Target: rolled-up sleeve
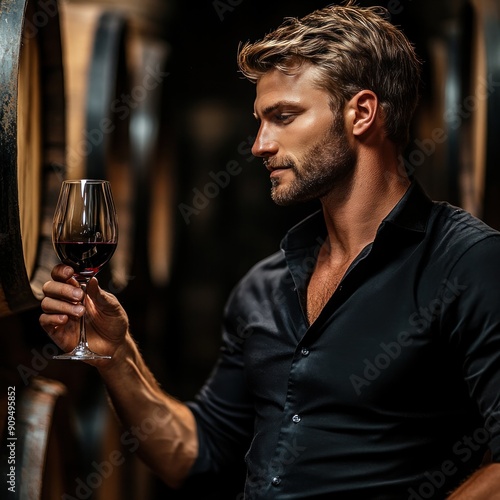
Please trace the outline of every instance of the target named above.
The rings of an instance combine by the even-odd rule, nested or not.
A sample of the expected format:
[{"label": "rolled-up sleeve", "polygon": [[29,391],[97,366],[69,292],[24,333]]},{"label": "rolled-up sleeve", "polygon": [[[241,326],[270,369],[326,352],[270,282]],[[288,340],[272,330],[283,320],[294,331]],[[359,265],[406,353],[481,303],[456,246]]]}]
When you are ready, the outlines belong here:
[{"label": "rolled-up sleeve", "polygon": [[191,475],[214,473],[218,474],[236,467],[244,468],[244,456],[249,446],[253,434],[254,408],[245,382],[243,352],[245,338],[244,325],[238,322],[238,305],[233,292],[226,306],[224,318],[220,355],[210,376],[193,401],[187,403],[196,418],[198,430],[199,452],[198,457],[191,471]]}]

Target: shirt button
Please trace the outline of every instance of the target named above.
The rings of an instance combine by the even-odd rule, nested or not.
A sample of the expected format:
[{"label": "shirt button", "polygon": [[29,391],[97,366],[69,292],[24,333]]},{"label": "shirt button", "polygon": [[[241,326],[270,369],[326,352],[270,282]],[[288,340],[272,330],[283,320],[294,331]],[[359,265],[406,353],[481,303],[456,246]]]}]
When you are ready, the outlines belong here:
[{"label": "shirt button", "polygon": [[292,418],[292,421],[295,423],[299,423],[301,421],[301,417],[299,415],[295,414]]},{"label": "shirt button", "polygon": [[276,487],[277,485],[278,487],[281,482],[281,480],[280,476],[276,476],[272,478],[271,483],[272,485]]},{"label": "shirt button", "polygon": [[304,347],[305,348],[302,348],[301,352],[302,356],[308,356],[310,352],[309,349],[308,349]]}]

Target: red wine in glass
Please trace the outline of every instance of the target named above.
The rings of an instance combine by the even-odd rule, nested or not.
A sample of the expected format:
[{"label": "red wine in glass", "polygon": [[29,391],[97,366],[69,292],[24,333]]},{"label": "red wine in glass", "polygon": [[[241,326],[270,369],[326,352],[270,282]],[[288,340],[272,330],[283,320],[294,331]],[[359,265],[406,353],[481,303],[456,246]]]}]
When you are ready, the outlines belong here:
[{"label": "red wine in glass", "polygon": [[[74,269],[74,276],[84,292],[83,305],[85,302],[87,284],[111,258],[117,246],[118,230],[116,212],[109,182],[101,180],[82,179],[63,181],[53,220],[53,232],[52,236],[54,248],[60,260]],[[78,344],[71,352],[56,356],[55,359],[69,359],[73,360],[96,359],[109,359],[110,356],[97,354],[90,349],[87,342],[85,326],[85,316],[80,319],[80,335]]]},{"label": "red wine in glass", "polygon": [[117,244],[112,242],[95,242],[91,243],[59,241],[53,244],[60,260],[65,264],[72,267],[75,271],[75,274],[82,278],[88,276],[92,277],[99,271],[104,264],[106,264],[115,251]]}]

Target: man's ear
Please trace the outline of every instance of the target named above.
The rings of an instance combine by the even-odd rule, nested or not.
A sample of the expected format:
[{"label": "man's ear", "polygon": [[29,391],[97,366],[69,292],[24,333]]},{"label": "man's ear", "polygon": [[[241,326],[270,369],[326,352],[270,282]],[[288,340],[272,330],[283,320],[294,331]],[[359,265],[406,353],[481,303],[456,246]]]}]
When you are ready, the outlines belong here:
[{"label": "man's ear", "polygon": [[373,91],[367,90],[362,90],[350,99],[346,106],[346,124],[348,123],[354,136],[360,136],[367,132],[377,118],[379,106],[377,95]]}]

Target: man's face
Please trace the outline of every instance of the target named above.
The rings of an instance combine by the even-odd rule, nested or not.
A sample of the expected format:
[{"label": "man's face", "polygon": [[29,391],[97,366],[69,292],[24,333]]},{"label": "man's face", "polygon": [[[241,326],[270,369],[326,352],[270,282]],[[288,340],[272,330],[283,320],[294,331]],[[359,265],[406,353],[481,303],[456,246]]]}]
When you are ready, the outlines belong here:
[{"label": "man's face", "polygon": [[257,84],[257,94],[255,104],[255,115],[260,123],[259,131],[252,149],[254,156],[264,157],[264,162],[270,173],[272,199],[281,206],[321,198],[335,191],[345,194],[353,177],[356,161],[355,154],[348,142],[344,127],[343,115],[333,116],[330,106],[330,98],[327,92],[318,88],[313,82],[317,69],[305,63],[294,75],[287,75],[277,70],[272,70],[261,77]]}]

